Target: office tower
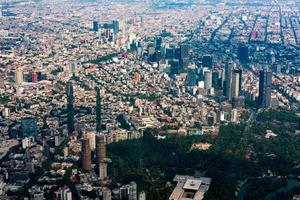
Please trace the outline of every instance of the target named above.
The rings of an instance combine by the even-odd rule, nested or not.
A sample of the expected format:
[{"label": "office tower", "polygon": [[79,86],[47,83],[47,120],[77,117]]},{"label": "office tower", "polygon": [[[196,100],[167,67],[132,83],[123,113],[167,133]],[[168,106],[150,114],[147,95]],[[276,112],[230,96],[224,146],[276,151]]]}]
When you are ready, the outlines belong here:
[{"label": "office tower", "polygon": [[37,72],[33,71],[31,71],[30,74],[30,78],[32,83],[37,83],[38,81],[38,76]]},{"label": "office tower", "polygon": [[172,76],[173,75],[179,74],[179,60],[175,59],[171,60],[170,59],[169,63],[171,67],[171,68],[170,72]]},{"label": "office tower", "polygon": [[74,108],[73,103],[74,99],[73,94],[73,86],[71,82],[68,82],[66,87],[67,99],[67,121],[68,133],[71,134],[75,130],[74,125]]},{"label": "office tower", "polygon": [[230,102],[232,99],[232,71],[234,68],[234,64],[235,66],[234,62],[230,61],[226,64],[225,69],[225,84],[224,82],[225,90],[225,95]]},{"label": "office tower", "polygon": [[213,69],[213,59],[211,55],[204,55],[202,58],[202,66],[210,69]]},{"label": "office tower", "polygon": [[146,193],[144,191],[140,191],[142,192],[139,192],[138,196],[138,200],[146,200]]},{"label": "office tower", "polygon": [[93,151],[94,149],[95,151],[96,145],[96,141],[95,137],[96,139],[95,133],[91,132],[86,132],[88,133],[85,133],[84,137],[89,140],[90,149]]},{"label": "office tower", "polygon": [[97,21],[93,21],[93,31],[98,32],[99,30],[99,25]]},{"label": "office tower", "polygon": [[116,20],[114,20],[113,23],[113,30],[115,34],[119,33],[119,29],[120,31],[119,26],[119,22]]},{"label": "office tower", "polygon": [[240,90],[240,70],[236,70],[238,69],[234,70],[233,69],[232,78],[232,84],[231,89],[232,87],[232,92],[231,94],[232,98],[235,98],[239,96]]},{"label": "office tower", "polygon": [[72,193],[70,189],[66,187],[62,187],[64,188],[60,188],[59,193],[60,199],[63,200],[72,200]]},{"label": "office tower", "polygon": [[129,185],[129,194],[128,197],[129,195],[129,200],[137,200],[137,184],[135,182],[131,182]]},{"label": "office tower", "polygon": [[105,135],[97,135],[96,140],[96,149],[97,161],[97,165],[99,172],[99,177],[101,181],[107,177],[107,169],[106,152]]},{"label": "office tower", "polygon": [[100,90],[98,86],[96,86],[95,90],[96,88],[96,132],[99,133],[101,132],[102,121],[101,114],[101,101]]},{"label": "office tower", "polygon": [[107,176],[107,163],[105,162],[100,162],[98,166],[99,168],[99,178],[100,180],[104,180]]},{"label": "office tower", "polygon": [[212,85],[212,72],[209,70],[208,70],[204,72],[204,86],[206,93],[209,93],[210,89],[211,91]]},{"label": "office tower", "polygon": [[102,190],[103,196],[103,200],[111,200],[112,199],[111,190],[108,188],[104,187]]},{"label": "office tower", "polygon": [[189,58],[182,58],[180,61],[180,67],[181,65],[180,70],[180,71],[187,68],[189,64]]},{"label": "office tower", "polygon": [[96,138],[96,149],[97,163],[99,164],[101,162],[105,161],[106,157],[106,148],[105,139],[105,135],[101,134],[102,135],[97,135]]},{"label": "office tower", "polygon": [[177,59],[180,60],[181,58],[181,49],[179,48],[175,48],[174,52],[174,56],[176,60]]},{"label": "office tower", "polygon": [[120,189],[120,200],[129,200],[129,187],[125,186],[122,186]]},{"label": "office tower", "polygon": [[25,118],[21,120],[21,124],[22,136],[25,137],[29,136],[33,136],[37,135],[38,132],[37,119],[36,117],[29,117]]},{"label": "office tower", "polygon": [[240,45],[238,48],[238,58],[241,63],[247,63],[249,62],[249,58],[248,47],[244,45]]},{"label": "office tower", "polygon": [[212,74],[212,87],[217,88],[220,86],[219,82],[220,78],[220,74],[219,71],[213,71]]},{"label": "office tower", "polygon": [[162,40],[163,42],[162,37],[157,37],[155,40],[155,48],[156,50],[160,50],[161,48],[162,42]]},{"label": "office tower", "polygon": [[180,59],[184,59],[189,57],[189,48],[190,48],[188,44],[181,44],[180,47]]},{"label": "office tower", "polygon": [[259,74],[259,88],[258,105],[261,107],[270,107],[271,103],[271,96],[272,78],[272,72],[268,70],[261,70]]},{"label": "office tower", "polygon": [[192,67],[188,67],[188,71],[187,76],[185,83],[188,86],[196,86],[198,82],[197,73],[196,68],[191,66]]},{"label": "office tower", "polygon": [[82,141],[82,148],[81,163],[82,169],[87,171],[91,170],[91,153],[89,141],[88,139],[83,138]]},{"label": "office tower", "polygon": [[15,82],[18,86],[19,85],[23,83],[24,76],[23,75],[23,69],[21,68],[17,68],[15,72]]},{"label": "office tower", "polygon": [[174,58],[174,48],[166,48],[166,54],[165,58],[169,60],[175,59]]}]

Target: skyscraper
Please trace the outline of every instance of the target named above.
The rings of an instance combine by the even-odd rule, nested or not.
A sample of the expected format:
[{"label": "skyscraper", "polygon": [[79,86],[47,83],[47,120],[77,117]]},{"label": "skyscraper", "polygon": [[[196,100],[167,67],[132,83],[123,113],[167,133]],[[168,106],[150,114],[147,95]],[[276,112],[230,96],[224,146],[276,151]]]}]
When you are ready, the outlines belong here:
[{"label": "skyscraper", "polygon": [[232,71],[234,68],[234,64],[235,66],[234,62],[230,61],[226,64],[225,69],[225,81],[224,85],[225,89],[225,95],[230,102],[232,99]]},{"label": "skyscraper", "polygon": [[189,57],[189,45],[187,44],[181,44],[180,47],[180,58],[181,60]]},{"label": "skyscraper", "polygon": [[93,21],[93,31],[98,32],[99,28],[99,25],[97,21]]},{"label": "skyscraper", "polygon": [[258,105],[261,107],[270,107],[271,103],[271,96],[272,78],[272,72],[268,70],[261,70],[259,74],[259,88]]},{"label": "skyscraper", "polygon": [[204,73],[204,86],[206,93],[209,93],[210,89],[211,91],[212,85],[212,72],[210,70],[206,70]]},{"label": "skyscraper", "polygon": [[97,162],[98,164],[106,159],[106,150],[105,139],[105,135],[101,134],[102,135],[97,135],[96,138],[96,148]]},{"label": "skyscraper", "polygon": [[91,170],[91,153],[89,141],[89,140],[85,138],[83,139],[82,140],[82,148],[81,163],[82,169],[87,171]]},{"label": "skyscraper", "polygon": [[68,82],[66,87],[67,99],[67,121],[68,133],[71,134],[75,130],[74,125],[74,114],[73,97],[73,87],[72,82]]},{"label": "skyscraper", "polygon": [[138,200],[146,200],[146,193],[143,191],[142,191],[138,193]]},{"label": "skyscraper", "polygon": [[100,90],[98,86],[94,89],[96,89],[96,129],[97,133],[100,133],[102,124],[101,111],[101,103]]},{"label": "skyscraper", "polygon": [[103,200],[111,200],[112,199],[111,194],[111,190],[110,189],[105,187],[105,188],[102,189],[103,196]]},{"label": "skyscraper", "polygon": [[232,98],[235,98],[239,96],[240,90],[240,70],[236,69],[234,71],[233,69],[232,78]]},{"label": "skyscraper", "polygon": [[105,135],[97,135],[96,140],[96,149],[97,161],[97,165],[99,172],[99,177],[101,181],[107,177],[107,169],[106,152]]},{"label": "skyscraper", "polygon": [[19,85],[23,83],[24,76],[23,73],[23,69],[21,68],[17,68],[15,72],[15,82],[18,86]]},{"label": "skyscraper", "polygon": [[88,132],[84,134],[84,137],[89,140],[90,149],[93,151],[94,149],[95,151],[96,145],[95,133],[93,132]]},{"label": "skyscraper", "polygon": [[23,119],[22,118],[21,125],[22,133],[23,137],[29,136],[33,136],[37,135],[38,132],[37,119],[36,117],[28,117]]},{"label": "skyscraper", "polygon": [[99,166],[99,178],[100,180],[104,180],[107,176],[107,163],[105,162],[100,162],[98,168]]},{"label": "skyscraper", "polygon": [[119,31],[119,22],[116,20],[114,20],[113,23],[113,30],[116,35]]},{"label": "skyscraper", "polygon": [[137,200],[137,184],[134,182],[130,182],[129,187],[129,194],[128,197],[129,195],[129,200]]}]

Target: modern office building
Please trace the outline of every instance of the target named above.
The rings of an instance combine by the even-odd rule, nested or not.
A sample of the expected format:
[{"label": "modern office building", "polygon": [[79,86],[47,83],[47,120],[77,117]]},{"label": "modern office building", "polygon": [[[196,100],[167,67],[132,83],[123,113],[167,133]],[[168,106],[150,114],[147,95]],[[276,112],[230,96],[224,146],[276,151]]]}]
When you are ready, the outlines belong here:
[{"label": "modern office building", "polygon": [[33,136],[37,135],[38,132],[37,119],[36,117],[29,117],[22,119],[21,124],[21,128],[22,136],[25,137],[29,136]]},{"label": "modern office building", "polygon": [[93,31],[98,32],[99,30],[99,25],[97,21],[93,21]]},{"label": "modern office building", "polygon": [[106,159],[106,152],[105,135],[103,134],[99,135],[97,135],[96,138],[96,150],[97,162],[98,164]]},{"label": "modern office building", "polygon": [[16,69],[15,74],[15,81],[16,85],[19,85],[23,83],[24,77],[23,69],[19,67],[19,68]]},{"label": "modern office building", "polygon": [[259,88],[258,105],[261,107],[270,107],[271,105],[271,98],[272,80],[272,72],[268,70],[261,70],[259,74]]},{"label": "modern office building", "polygon": [[239,96],[240,92],[240,71],[238,70],[233,70],[232,77],[232,87],[231,85],[232,91],[232,98],[235,98]]},{"label": "modern office building", "polygon": [[142,191],[138,193],[138,200],[146,200],[146,193],[143,191]]},{"label": "modern office building", "polygon": [[83,138],[82,141],[82,148],[81,163],[82,169],[88,171],[92,169],[91,166],[91,152],[90,147],[89,140],[85,138]]},{"label": "modern office building", "polygon": [[112,199],[111,190],[109,188],[105,187],[102,189],[103,199],[104,200],[111,200]]},{"label": "modern office building", "polygon": [[211,91],[212,85],[212,72],[210,70],[206,70],[205,72],[204,70],[204,86],[206,93],[209,93],[210,89]]},{"label": "modern office building", "polygon": [[232,72],[234,68],[235,64],[234,62],[230,61],[226,64],[225,69],[225,80],[224,87],[225,95],[230,102],[232,99]]}]

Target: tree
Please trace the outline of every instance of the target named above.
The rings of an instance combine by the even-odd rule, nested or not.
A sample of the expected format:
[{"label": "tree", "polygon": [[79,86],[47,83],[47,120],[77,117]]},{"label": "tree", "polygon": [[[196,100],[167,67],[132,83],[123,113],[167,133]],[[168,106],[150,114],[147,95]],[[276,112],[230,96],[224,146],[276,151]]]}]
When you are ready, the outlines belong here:
[{"label": "tree", "polygon": [[75,129],[74,128],[74,108],[73,103],[74,99],[73,92],[73,86],[71,82],[68,82],[67,85],[66,89],[67,97],[67,121],[68,133],[72,133]]},{"label": "tree", "polygon": [[95,89],[96,91],[96,131],[99,133],[101,130],[101,125],[102,121],[101,116],[101,102],[100,91],[98,86],[97,85]]}]

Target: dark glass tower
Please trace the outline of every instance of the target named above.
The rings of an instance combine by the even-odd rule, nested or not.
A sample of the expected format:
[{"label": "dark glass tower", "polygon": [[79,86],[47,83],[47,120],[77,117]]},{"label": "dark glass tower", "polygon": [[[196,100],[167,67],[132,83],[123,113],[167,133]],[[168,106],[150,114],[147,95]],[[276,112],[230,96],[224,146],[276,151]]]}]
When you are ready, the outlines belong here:
[{"label": "dark glass tower", "polygon": [[93,31],[97,32],[99,29],[99,25],[97,21],[93,21]]},{"label": "dark glass tower", "polygon": [[260,107],[264,107],[264,108],[272,106],[271,105],[271,98],[272,80],[272,72],[268,70],[261,70],[259,74],[259,91],[258,104]]},{"label": "dark glass tower", "polygon": [[68,132],[69,134],[73,132],[75,130],[74,125],[74,108],[73,103],[74,99],[73,94],[73,86],[71,82],[68,82],[67,85],[66,89],[67,97],[67,124]]}]

